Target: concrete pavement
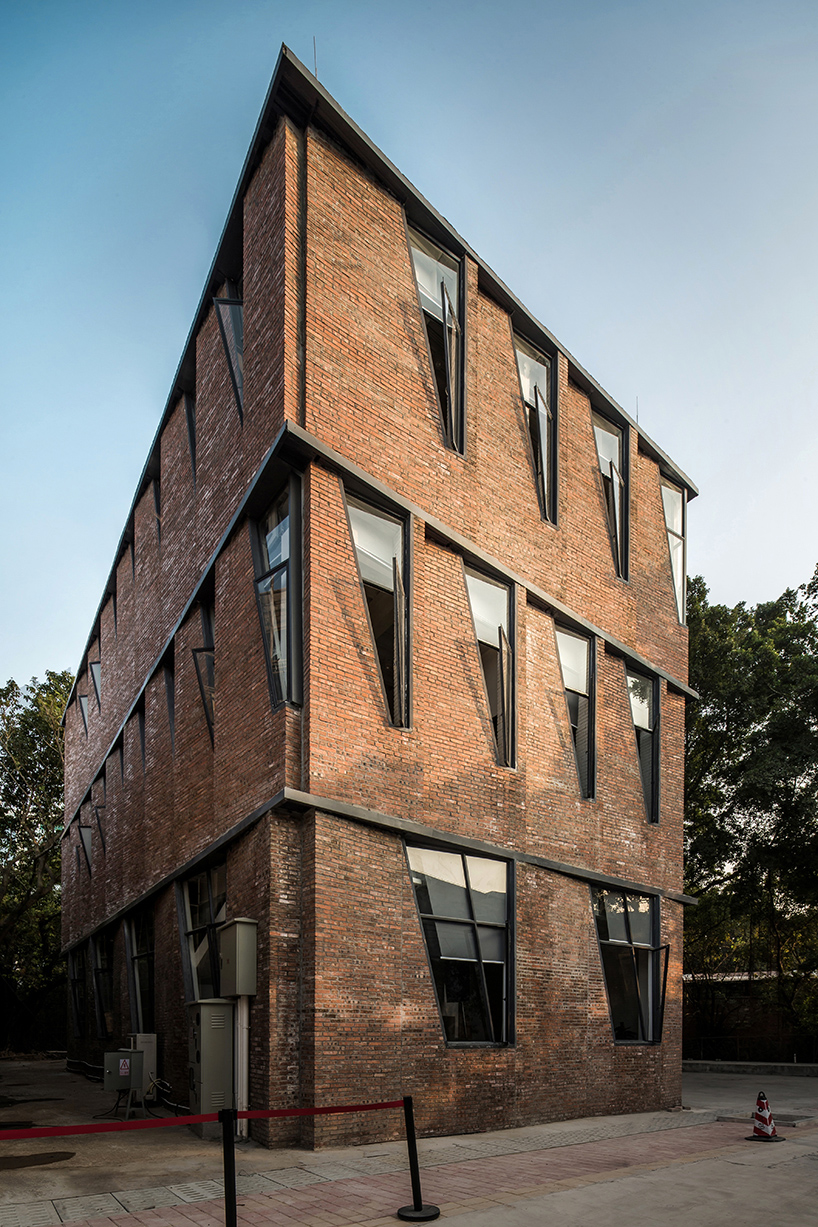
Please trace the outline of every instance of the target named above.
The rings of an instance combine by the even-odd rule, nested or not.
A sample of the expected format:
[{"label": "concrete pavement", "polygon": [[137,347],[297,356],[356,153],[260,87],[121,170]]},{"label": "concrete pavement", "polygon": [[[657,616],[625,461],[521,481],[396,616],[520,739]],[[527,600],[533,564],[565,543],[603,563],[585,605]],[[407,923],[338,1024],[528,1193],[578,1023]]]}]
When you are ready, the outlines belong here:
[{"label": "concrete pavement", "polygon": [[[818,1079],[769,1077],[763,1085],[757,1076],[698,1074],[685,1076],[684,1111],[595,1118],[454,1138],[419,1140],[424,1199],[439,1204],[446,1219],[519,1227],[548,1218],[558,1223],[638,1227],[661,1216],[667,1227],[732,1223],[744,1215],[769,1212],[775,1225],[806,1224],[815,1216],[818,1169]],[[0,1143],[0,1227],[36,1227],[83,1221],[96,1227],[208,1227],[223,1223],[220,1145],[196,1138],[188,1129],[176,1129]],[[404,1142],[320,1151],[268,1151],[251,1143],[238,1147],[239,1227],[317,1227],[394,1224],[394,1209],[411,1200]],[[110,1108],[113,1097],[54,1063],[0,1062],[0,1128],[14,1121],[48,1124],[85,1120]],[[778,1144],[748,1143],[750,1116],[759,1089],[766,1092],[775,1116],[817,1121],[782,1130],[788,1141]],[[717,1121],[719,1115],[740,1116],[740,1121]]]}]

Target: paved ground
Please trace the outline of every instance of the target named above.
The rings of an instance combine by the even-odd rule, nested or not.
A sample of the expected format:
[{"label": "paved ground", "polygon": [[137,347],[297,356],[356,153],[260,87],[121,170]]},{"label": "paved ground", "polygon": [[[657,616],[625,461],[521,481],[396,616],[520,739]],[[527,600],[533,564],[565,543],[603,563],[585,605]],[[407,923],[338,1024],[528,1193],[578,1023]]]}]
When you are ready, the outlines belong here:
[{"label": "paved ground", "polygon": [[[815,1220],[818,1196],[818,1079],[771,1077],[762,1086],[757,1075],[698,1074],[685,1076],[684,1111],[593,1118],[499,1132],[419,1141],[424,1200],[440,1205],[443,1217],[473,1227],[523,1227],[548,1220],[566,1227],[593,1222],[596,1227],[639,1227],[662,1217],[665,1227],[720,1227],[763,1214],[778,1227],[801,1227]],[[215,1227],[223,1223],[220,1144],[197,1139],[188,1129],[176,1129],[0,1143],[0,1227],[45,1227],[71,1221],[93,1227]],[[266,1150],[251,1143],[238,1148],[239,1227],[383,1227],[396,1222],[394,1211],[411,1200],[405,1144],[391,1143],[318,1152]],[[56,1124],[87,1119],[110,1108],[113,1097],[54,1063],[0,1062],[0,1129],[13,1123]],[[809,1122],[780,1130],[788,1140],[779,1144],[744,1142],[758,1090],[765,1090],[775,1117]],[[739,1116],[739,1121],[718,1121],[717,1116]]]}]

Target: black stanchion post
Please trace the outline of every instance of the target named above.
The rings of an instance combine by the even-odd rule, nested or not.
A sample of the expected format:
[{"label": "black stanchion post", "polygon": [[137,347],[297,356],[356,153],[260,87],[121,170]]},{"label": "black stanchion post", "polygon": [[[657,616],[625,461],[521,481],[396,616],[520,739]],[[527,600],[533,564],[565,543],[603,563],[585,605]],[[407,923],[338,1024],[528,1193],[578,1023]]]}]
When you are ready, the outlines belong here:
[{"label": "black stanchion post", "polygon": [[218,1116],[222,1128],[223,1150],[224,1184],[225,1227],[237,1227],[236,1178],[235,1155],[235,1128],[237,1120],[237,1110],[231,1109],[220,1109]]},{"label": "black stanchion post", "polygon": [[439,1206],[429,1204],[424,1205],[422,1199],[412,1097],[404,1096],[403,1102],[405,1125],[412,1189],[413,1205],[399,1208],[397,1214],[400,1219],[408,1221],[430,1221],[440,1216]]}]

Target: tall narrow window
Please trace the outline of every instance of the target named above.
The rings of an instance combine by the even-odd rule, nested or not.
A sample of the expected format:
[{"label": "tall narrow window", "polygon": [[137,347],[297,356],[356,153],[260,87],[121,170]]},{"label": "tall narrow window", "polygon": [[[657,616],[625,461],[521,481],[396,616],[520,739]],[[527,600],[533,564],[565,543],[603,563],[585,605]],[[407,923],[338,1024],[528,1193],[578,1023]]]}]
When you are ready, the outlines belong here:
[{"label": "tall narrow window", "polygon": [[158,474],[152,481],[157,541],[161,545],[161,521],[162,517],[161,508],[161,486]]},{"label": "tall narrow window", "polygon": [[679,621],[684,624],[686,616],[686,571],[685,538],[686,499],[684,490],[662,478],[661,483],[661,490],[667,534],[674,591]]},{"label": "tall narrow window", "polygon": [[290,572],[291,538],[290,491],[287,487],[271,506],[259,525],[256,587],[263,630],[273,704],[277,705],[290,697]]},{"label": "tall narrow window", "polygon": [[98,709],[101,710],[101,661],[99,659],[89,662],[89,672],[91,677]]},{"label": "tall narrow window", "polygon": [[145,718],[145,697],[143,692],[139,697],[137,701],[136,713],[137,717],[137,728],[141,760],[143,774],[146,767],[146,741]]},{"label": "tall narrow window", "polygon": [[86,1012],[87,994],[87,945],[82,945],[69,952],[68,958],[72,1020],[74,1038],[81,1038],[85,1036],[87,1011]]},{"label": "tall narrow window", "polygon": [[626,578],[626,545],[625,538],[626,488],[623,476],[623,431],[607,419],[594,412],[592,418],[599,464],[603,482],[608,527],[617,575]]},{"label": "tall narrow window", "polygon": [[561,670],[571,727],[581,795],[587,798],[593,796],[594,784],[593,757],[594,740],[593,735],[594,726],[591,640],[566,629],[557,627],[555,631]]},{"label": "tall narrow window", "polygon": [[136,1032],[151,1033],[155,1031],[155,965],[154,909],[149,903],[141,908],[129,920],[127,929],[130,965],[129,983],[130,987],[132,1024]]},{"label": "tall narrow window", "polygon": [[203,646],[192,650],[203,707],[211,742],[214,740],[215,694],[215,655],[214,636],[215,608],[203,603],[200,607]]},{"label": "tall narrow window", "polygon": [[175,671],[173,654],[171,648],[171,653],[163,667],[163,672],[167,705],[171,747],[171,752],[175,755]]},{"label": "tall narrow window", "polygon": [[92,874],[93,855],[92,836],[92,829],[90,826],[79,824],[78,831],[86,865],[89,875]]},{"label": "tall narrow window", "polygon": [[505,861],[408,845],[407,856],[446,1041],[464,1043],[508,1043],[510,1036],[510,961],[509,868]]},{"label": "tall narrow window", "polygon": [[192,877],[184,883],[184,897],[186,920],[186,935],[194,999],[201,1000],[219,996],[219,956],[216,929],[226,921],[226,866],[222,863]]},{"label": "tall narrow window", "polygon": [[88,698],[87,694],[80,694],[78,698],[79,709],[81,714],[85,733],[88,734]]},{"label": "tall narrow window", "polygon": [[109,928],[93,938],[91,943],[94,962],[94,988],[98,1038],[107,1039],[113,1035],[114,961],[113,963],[115,929]]},{"label": "tall narrow window", "polygon": [[556,524],[557,503],[556,494],[556,434],[554,413],[552,408],[551,371],[551,361],[540,354],[521,338],[515,336],[515,349],[521,388],[527,414],[529,431],[534,459],[539,503],[543,519]]},{"label": "tall narrow window", "polygon": [[226,297],[213,299],[240,420],[243,421],[243,300],[229,281],[226,285]]},{"label": "tall narrow window", "polygon": [[657,822],[659,818],[659,696],[658,678],[645,676],[626,667],[627,684],[635,732],[643,793],[648,821]]},{"label": "tall narrow window", "polygon": [[408,615],[404,581],[405,567],[404,521],[350,496],[347,506],[359,570],[365,596],[369,622],[390,718],[394,726],[405,727],[408,720],[407,650],[408,632],[407,619]]},{"label": "tall narrow window", "polygon": [[620,1043],[656,1043],[661,1040],[669,946],[658,946],[658,902],[648,896],[606,888],[592,888],[592,901],[614,1037]]},{"label": "tall narrow window", "polygon": [[475,629],[498,756],[503,765],[514,766],[514,662],[512,645],[513,635],[510,631],[510,589],[505,585],[466,566],[466,582]]},{"label": "tall narrow window", "polygon": [[195,488],[196,480],[196,415],[195,398],[190,392],[184,392],[184,406],[186,421],[193,483]]},{"label": "tall narrow window", "polygon": [[411,253],[432,362],[446,442],[449,447],[462,454],[465,449],[465,431],[463,385],[463,353],[461,316],[460,263],[429,240],[410,229]]}]

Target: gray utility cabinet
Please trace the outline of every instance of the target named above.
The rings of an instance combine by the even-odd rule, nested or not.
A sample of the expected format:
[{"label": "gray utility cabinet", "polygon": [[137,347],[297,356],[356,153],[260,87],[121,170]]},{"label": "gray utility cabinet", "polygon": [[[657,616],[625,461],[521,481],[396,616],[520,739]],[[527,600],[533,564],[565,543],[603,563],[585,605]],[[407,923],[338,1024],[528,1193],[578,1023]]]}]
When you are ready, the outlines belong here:
[{"label": "gray utility cabinet", "polygon": [[241,917],[225,923],[219,930],[218,934],[220,958],[220,987],[222,995],[227,997],[254,996],[257,991],[257,933],[258,921]]},{"label": "gray utility cabinet", "polygon": [[[219,998],[199,1001],[188,1005],[189,1037],[189,1086],[191,1115],[208,1114],[234,1106],[233,1065],[233,1002]],[[217,1137],[221,1135],[220,1126],[216,1123],[191,1126],[201,1137]]]}]

